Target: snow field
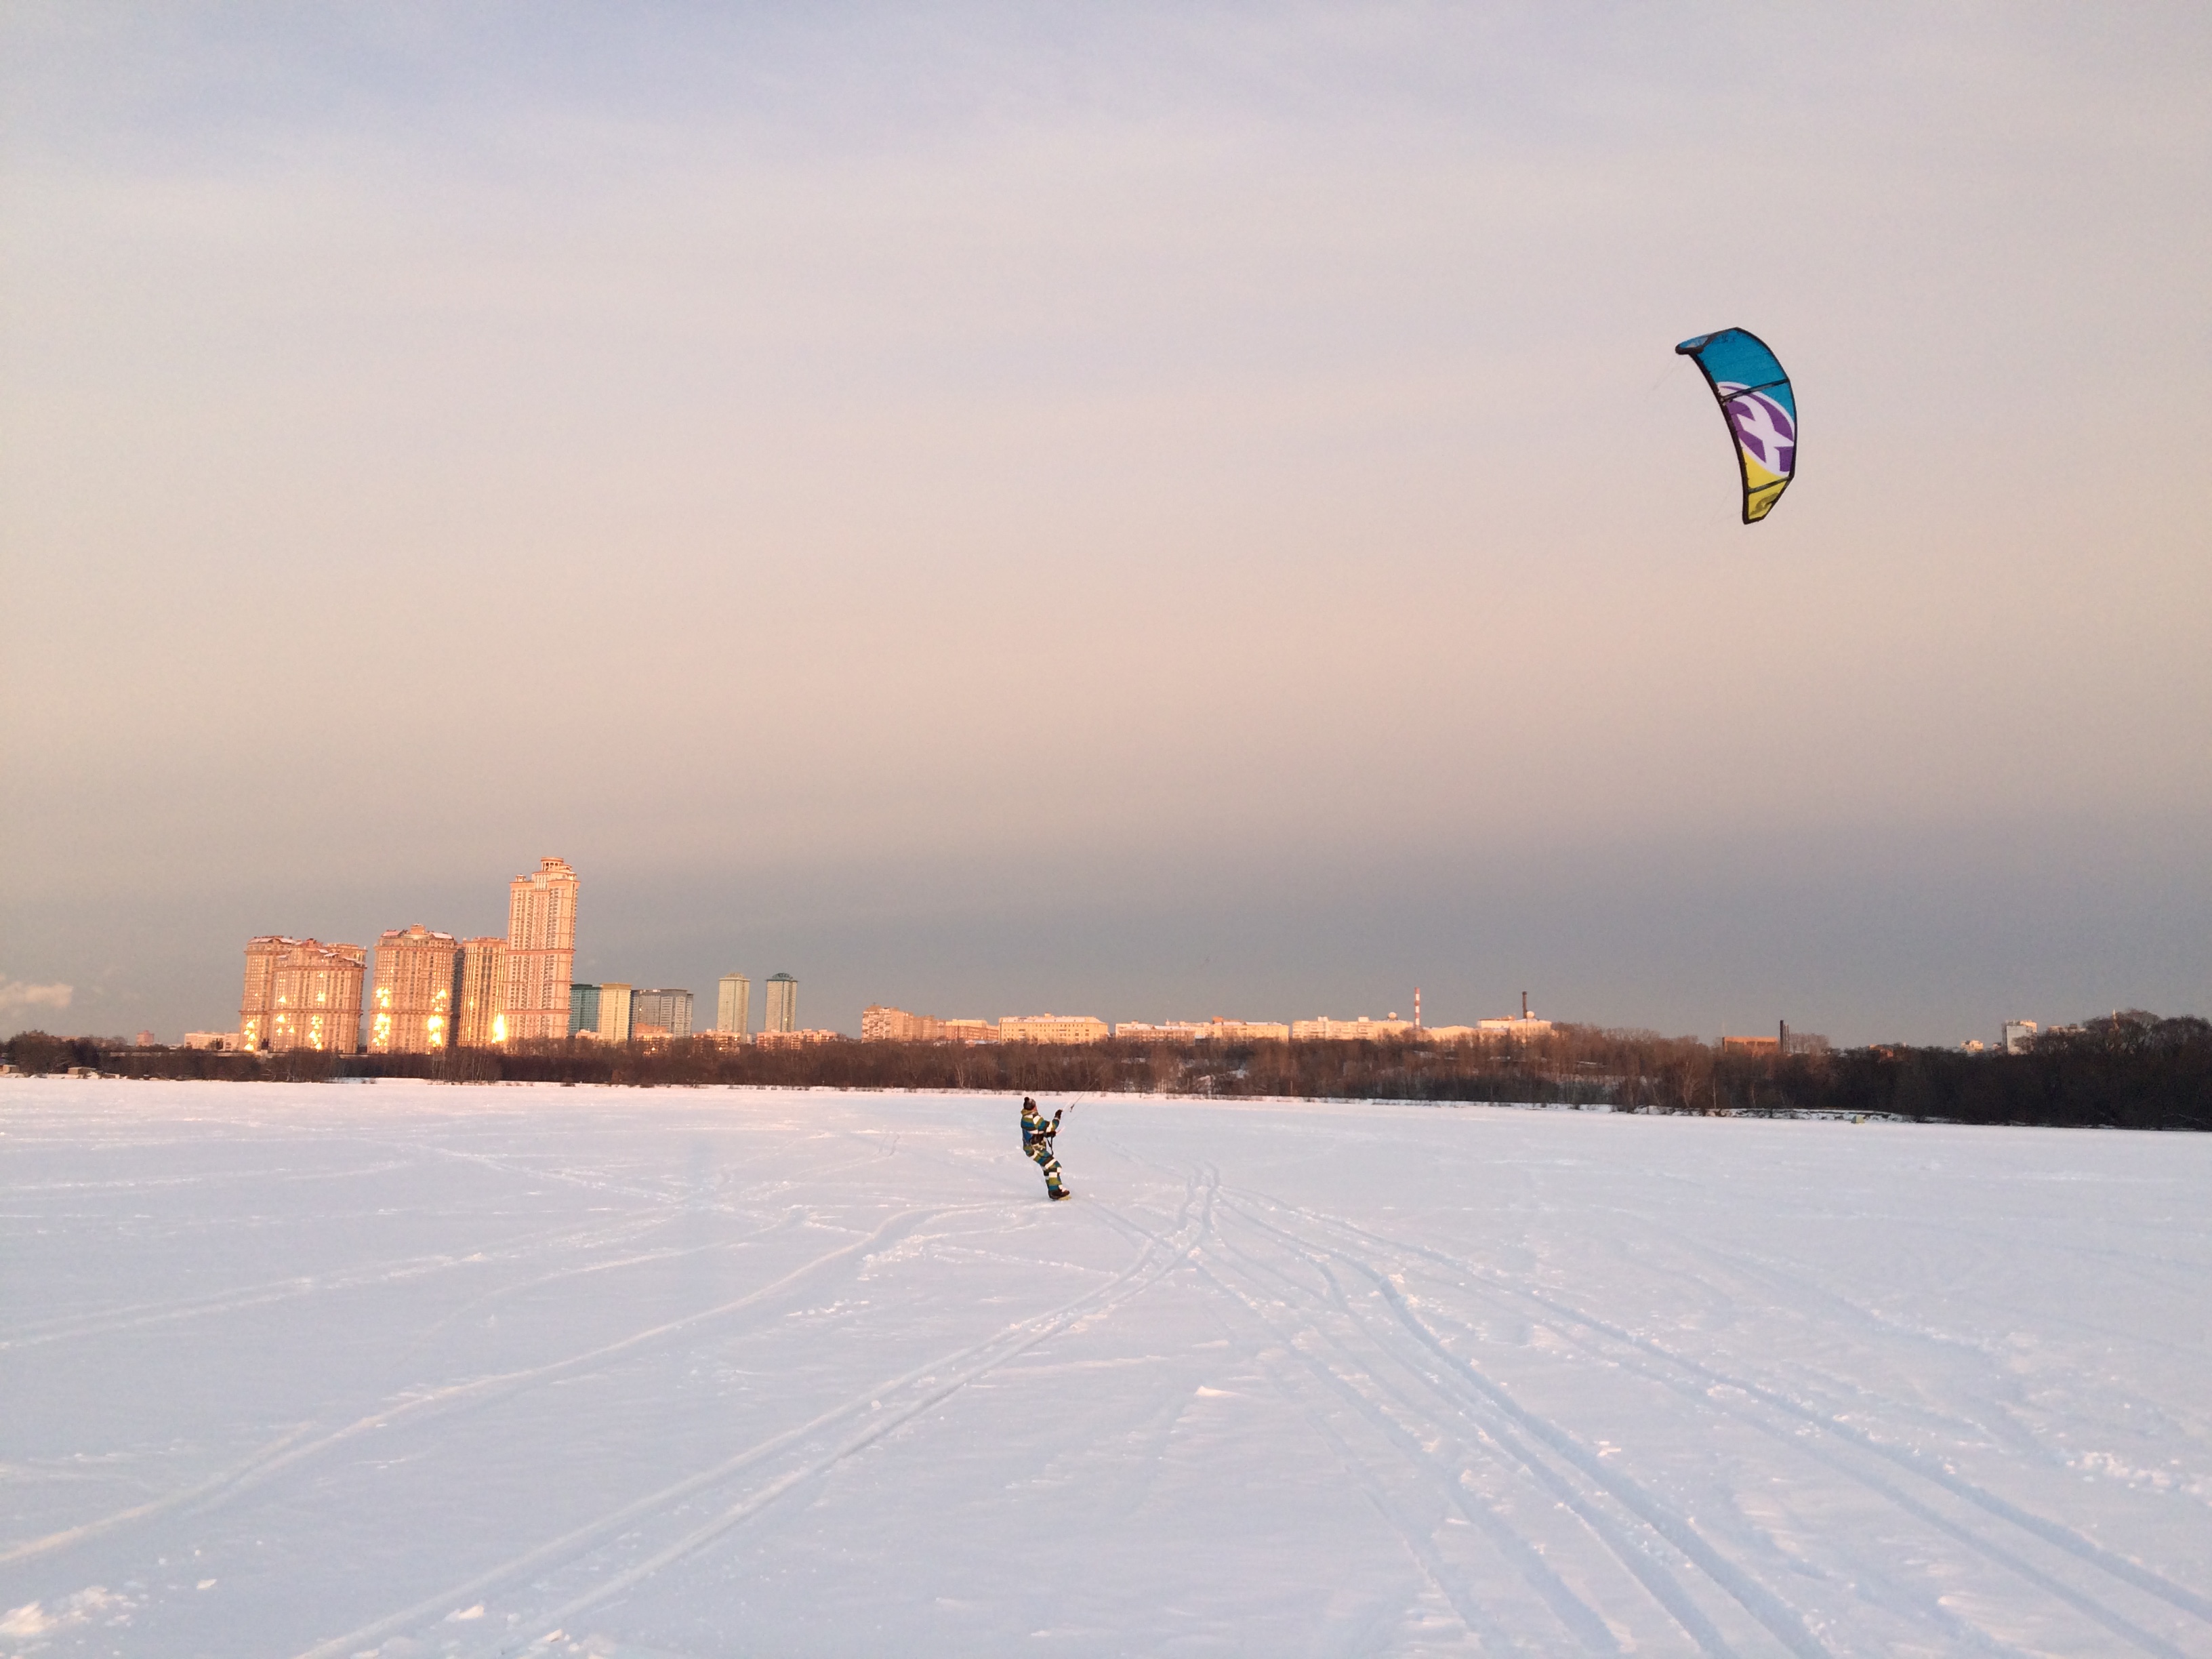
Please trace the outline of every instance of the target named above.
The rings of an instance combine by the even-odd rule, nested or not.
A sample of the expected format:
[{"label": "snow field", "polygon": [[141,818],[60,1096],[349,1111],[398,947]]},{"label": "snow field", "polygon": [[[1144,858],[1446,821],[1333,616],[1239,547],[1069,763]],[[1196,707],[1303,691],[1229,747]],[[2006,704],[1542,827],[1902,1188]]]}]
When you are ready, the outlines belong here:
[{"label": "snow field", "polygon": [[1356,1105],[1082,1099],[1060,1141],[1074,1202],[1050,1206],[1018,1146],[1015,1100],[813,1092],[139,1084],[35,1079],[0,1082],[0,1655],[712,1656],[742,1654],[2212,1654],[2212,1141],[2205,1138]]}]

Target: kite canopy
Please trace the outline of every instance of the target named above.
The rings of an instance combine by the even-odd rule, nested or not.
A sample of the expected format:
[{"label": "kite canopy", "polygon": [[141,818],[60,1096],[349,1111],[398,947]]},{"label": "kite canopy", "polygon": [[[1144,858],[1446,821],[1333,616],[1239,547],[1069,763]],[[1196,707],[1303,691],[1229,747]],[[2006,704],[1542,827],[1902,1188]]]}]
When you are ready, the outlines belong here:
[{"label": "kite canopy", "polygon": [[1796,410],[1789,378],[1771,350],[1757,337],[1742,329],[1731,328],[1682,342],[1674,349],[1696,362],[1718,401],[1737,451],[1743,483],[1743,523],[1749,525],[1765,517],[1794,477],[1797,442]]}]

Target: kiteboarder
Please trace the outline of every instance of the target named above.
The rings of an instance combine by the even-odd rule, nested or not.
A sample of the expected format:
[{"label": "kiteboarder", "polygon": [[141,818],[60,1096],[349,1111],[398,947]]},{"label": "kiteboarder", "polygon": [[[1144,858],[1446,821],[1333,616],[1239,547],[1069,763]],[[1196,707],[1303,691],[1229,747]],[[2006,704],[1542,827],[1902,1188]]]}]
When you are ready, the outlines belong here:
[{"label": "kiteboarder", "polygon": [[1020,1122],[1024,1154],[1038,1164],[1044,1176],[1048,1195],[1054,1201],[1071,1196],[1061,1182],[1061,1171],[1052,1146],[1066,1109],[1055,1111],[1049,1119],[1044,1117],[1033,1097],[1024,1097]]}]

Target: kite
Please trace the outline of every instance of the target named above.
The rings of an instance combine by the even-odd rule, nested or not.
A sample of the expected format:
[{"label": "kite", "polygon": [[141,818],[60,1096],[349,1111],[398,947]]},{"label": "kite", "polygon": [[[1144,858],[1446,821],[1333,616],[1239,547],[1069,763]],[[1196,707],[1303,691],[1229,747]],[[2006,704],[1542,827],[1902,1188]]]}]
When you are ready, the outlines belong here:
[{"label": "kite", "polygon": [[1683,341],[1674,350],[1697,362],[1718,401],[1737,451],[1743,487],[1742,520],[1747,526],[1766,516],[1794,477],[1797,443],[1796,409],[1789,378],[1771,350],[1757,337],[1738,327]]}]

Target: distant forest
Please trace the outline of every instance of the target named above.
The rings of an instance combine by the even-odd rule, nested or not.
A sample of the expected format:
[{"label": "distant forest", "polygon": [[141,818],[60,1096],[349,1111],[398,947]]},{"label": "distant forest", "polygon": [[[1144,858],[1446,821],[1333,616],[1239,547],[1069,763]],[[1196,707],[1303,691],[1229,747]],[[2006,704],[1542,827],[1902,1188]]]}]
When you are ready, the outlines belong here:
[{"label": "distant forest", "polygon": [[0,1042],[0,1057],[27,1073],[84,1067],[121,1077],[310,1081],[374,1076],[657,1086],[716,1085],[1019,1092],[1056,1097],[1116,1092],[1586,1106],[1631,1111],[1769,1115],[1821,1113],[1972,1123],[2212,1130],[2212,1022],[2128,1011],[2039,1035],[2020,1054],[1887,1045],[1782,1056],[1719,1048],[1695,1038],[1559,1024],[1547,1037],[1502,1044],[1455,1044],[1422,1040],[1166,1044],[1113,1042],[1082,1046],[837,1042],[768,1048],[679,1037],[612,1045],[586,1039],[427,1055],[234,1054],[27,1033]]}]

